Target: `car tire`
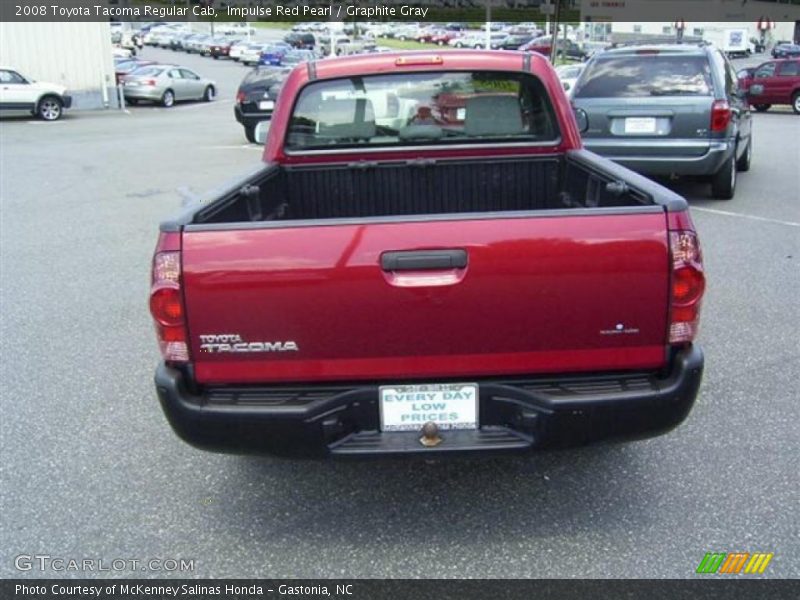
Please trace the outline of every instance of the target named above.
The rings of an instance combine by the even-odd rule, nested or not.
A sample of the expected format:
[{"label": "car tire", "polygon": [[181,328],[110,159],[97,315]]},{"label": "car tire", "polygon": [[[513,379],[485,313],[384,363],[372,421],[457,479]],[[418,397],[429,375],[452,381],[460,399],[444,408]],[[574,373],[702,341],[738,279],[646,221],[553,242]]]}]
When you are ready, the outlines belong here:
[{"label": "car tire", "polygon": [[771,104],[754,104],[753,107],[757,112],[766,112],[771,106]]},{"label": "car tire", "polygon": [[795,92],[792,98],[792,107],[795,114],[800,114],[800,91],[796,92]]},{"label": "car tire", "polygon": [[161,100],[161,105],[168,108],[174,106],[175,101],[174,92],[168,89],[163,93]]},{"label": "car tire", "polygon": [[45,121],[55,121],[61,118],[63,111],[63,102],[59,97],[52,95],[47,95],[40,99],[36,108],[36,115],[41,119]]},{"label": "car tire", "polygon": [[459,49],[464,47],[463,46],[461,43],[457,43],[456,42],[455,47]]},{"label": "car tire", "polygon": [[729,200],[733,198],[735,191],[737,177],[737,173],[735,157],[735,151],[723,164],[719,171],[712,176],[711,183],[711,190],[713,198],[721,200]]},{"label": "car tire", "polygon": [[215,87],[208,85],[205,90],[202,98],[204,102],[212,102],[215,97]]},{"label": "car tire", "polygon": [[126,98],[125,100],[126,104],[132,106],[136,106],[138,103],[138,99],[132,98]]},{"label": "car tire", "polygon": [[745,172],[749,171],[751,162],[752,154],[752,147],[753,143],[752,132],[744,153],[736,162],[736,167],[739,172]]},{"label": "car tire", "polygon": [[440,46],[444,46],[444,41],[441,41],[441,40],[437,42],[437,45]]},{"label": "car tire", "polygon": [[214,60],[218,60],[219,58],[219,56],[215,54],[213,55],[212,56]]},{"label": "car tire", "polygon": [[245,136],[248,142],[252,143],[256,143],[255,130],[255,126],[244,126],[244,130]]}]

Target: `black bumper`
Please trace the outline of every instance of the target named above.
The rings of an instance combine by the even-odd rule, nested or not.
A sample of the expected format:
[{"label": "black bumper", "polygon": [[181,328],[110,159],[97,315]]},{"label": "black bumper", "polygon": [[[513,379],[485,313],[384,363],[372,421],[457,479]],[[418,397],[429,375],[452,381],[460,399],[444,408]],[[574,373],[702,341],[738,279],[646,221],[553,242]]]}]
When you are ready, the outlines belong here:
[{"label": "black bumper", "polygon": [[155,384],[162,407],[175,432],[188,443],[207,450],[237,453],[265,453],[288,456],[322,457],[326,456],[433,455],[460,453],[524,452],[536,449],[580,445],[607,439],[632,439],[649,437],[669,431],[683,421],[694,404],[703,374],[703,354],[697,345],[675,352],[667,371],[660,373],[622,373],[551,378],[478,379],[480,429],[442,432],[443,443],[431,449],[419,444],[420,433],[383,433],[379,431],[378,384],[252,387],[223,386],[192,390],[193,386],[183,372],[162,364],[156,369]]},{"label": "black bumper", "polygon": [[69,95],[64,95],[61,97],[63,109],[64,108],[70,108],[72,105],[72,97]]},{"label": "black bumper", "polygon": [[245,127],[255,127],[259,122],[271,119],[273,111],[269,111],[247,112],[243,111],[239,104],[234,104],[234,111],[236,120]]}]

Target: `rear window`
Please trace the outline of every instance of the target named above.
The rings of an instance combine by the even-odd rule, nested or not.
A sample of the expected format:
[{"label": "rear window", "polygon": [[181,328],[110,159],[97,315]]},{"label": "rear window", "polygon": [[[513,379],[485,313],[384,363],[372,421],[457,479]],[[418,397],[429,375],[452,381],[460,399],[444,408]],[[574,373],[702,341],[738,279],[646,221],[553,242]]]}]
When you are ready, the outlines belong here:
[{"label": "rear window", "polygon": [[154,77],[159,75],[163,72],[164,68],[147,67],[143,67],[135,70],[135,74],[138,76],[145,76]]},{"label": "rear window", "polygon": [[531,75],[520,73],[488,72],[416,72],[351,78],[316,82],[305,87],[296,102],[290,122],[285,146],[290,150],[427,145],[505,142],[545,142],[557,140],[559,133],[552,106],[541,82]]},{"label": "rear window", "polygon": [[712,95],[712,76],[707,57],[692,55],[673,55],[653,54],[648,55],[600,57],[588,65],[576,88],[573,98],[593,98]]}]

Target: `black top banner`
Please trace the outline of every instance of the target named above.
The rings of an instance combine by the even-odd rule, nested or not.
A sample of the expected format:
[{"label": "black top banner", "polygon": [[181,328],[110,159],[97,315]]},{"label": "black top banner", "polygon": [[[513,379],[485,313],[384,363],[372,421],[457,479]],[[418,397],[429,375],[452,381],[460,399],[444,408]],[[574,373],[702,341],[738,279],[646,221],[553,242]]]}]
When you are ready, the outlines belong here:
[{"label": "black top banner", "polygon": [[328,1],[274,0],[1,0],[0,5],[0,21],[164,21],[402,21],[425,22],[463,21],[470,22],[495,21],[512,22],[542,20],[558,12],[560,21],[703,21],[734,22],[767,20],[776,21],[800,21],[800,0],[375,0],[332,0]]},{"label": "black top banner", "polygon": [[205,600],[213,597],[222,600],[318,600],[322,599],[345,600],[495,600],[601,600],[607,598],[617,600],[639,599],[654,600],[747,600],[796,599],[800,594],[800,583],[796,580],[756,580],[703,578],[694,580],[283,580],[11,580],[0,581],[0,597],[6,600],[165,600],[174,598],[180,600]]}]

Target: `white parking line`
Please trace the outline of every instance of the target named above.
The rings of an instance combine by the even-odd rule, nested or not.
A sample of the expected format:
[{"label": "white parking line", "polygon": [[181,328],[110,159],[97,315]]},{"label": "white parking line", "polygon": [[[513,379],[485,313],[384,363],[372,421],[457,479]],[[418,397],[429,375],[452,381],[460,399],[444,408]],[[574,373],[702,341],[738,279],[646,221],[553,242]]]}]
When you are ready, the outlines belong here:
[{"label": "white parking line", "polygon": [[235,145],[230,145],[208,146],[204,147],[205,149],[218,150],[243,149],[255,149],[263,152],[263,147],[256,144],[251,144],[247,144]]},{"label": "white parking line", "polygon": [[739,213],[701,207],[692,207],[691,211],[698,211],[746,219],[766,222],[790,226],[793,227],[800,227],[800,222],[787,221]]}]

